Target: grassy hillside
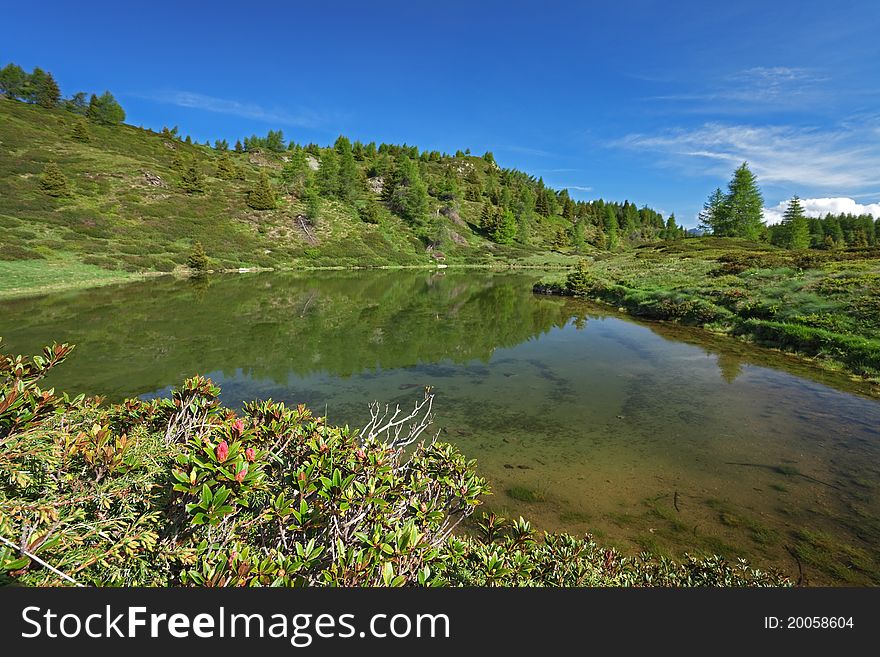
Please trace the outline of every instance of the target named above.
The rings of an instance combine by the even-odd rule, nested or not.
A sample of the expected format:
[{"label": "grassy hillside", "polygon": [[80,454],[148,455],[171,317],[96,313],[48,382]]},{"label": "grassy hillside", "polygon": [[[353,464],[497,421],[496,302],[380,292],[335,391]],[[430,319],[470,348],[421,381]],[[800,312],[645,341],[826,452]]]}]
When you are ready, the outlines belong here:
[{"label": "grassy hillside", "polygon": [[818,358],[825,366],[844,369],[872,381],[880,383],[880,249],[869,247],[828,250],[792,251],[737,239],[708,237],[642,247],[614,255],[598,254],[588,260],[562,284],[562,275],[546,289],[591,297],[622,307],[636,316],[700,325],[713,330],[745,336],[759,343]]},{"label": "grassy hillside", "polygon": [[[183,266],[194,241],[202,242],[214,268],[340,266],[427,265],[441,261],[452,264],[490,265],[513,262],[541,265],[570,263],[570,258],[550,251],[550,238],[571,222],[559,217],[533,217],[530,244],[500,245],[487,240],[479,228],[482,202],[458,199],[452,204],[429,195],[427,212],[436,238],[431,239],[378,202],[378,224],[361,221],[357,204],[380,197],[367,181],[367,162],[357,162],[362,196],[350,204],[326,198],[315,221],[304,226],[297,217],[308,212],[302,200],[286,192],[280,181],[280,170],[290,154],[267,151],[228,153],[236,172],[234,180],[219,178],[217,165],[222,154],[206,146],[188,144],[178,138],[126,125],[103,126],[61,109],[51,109],[0,98],[0,272],[8,282],[15,276],[27,283],[35,261],[57,278],[96,280],[116,271],[116,277],[132,272],[168,272]],[[479,157],[463,156],[419,163],[428,186],[452,168],[459,179],[474,169],[481,176],[496,165]],[[259,211],[248,208],[245,197],[265,170],[280,200],[275,210]],[[69,196],[53,197],[40,188],[40,177],[49,162],[56,162],[68,182]],[[187,193],[181,185],[181,160],[194,163],[204,178],[205,193]],[[88,142],[75,139],[76,124],[85,125]]]}]

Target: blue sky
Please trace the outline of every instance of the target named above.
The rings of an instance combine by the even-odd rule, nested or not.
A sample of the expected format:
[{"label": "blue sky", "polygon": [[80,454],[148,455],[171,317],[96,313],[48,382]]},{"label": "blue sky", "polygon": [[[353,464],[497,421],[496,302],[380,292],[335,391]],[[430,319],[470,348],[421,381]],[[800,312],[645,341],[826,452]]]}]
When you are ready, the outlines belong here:
[{"label": "blue sky", "polygon": [[469,147],[476,153],[492,150],[500,164],[526,170],[582,199],[629,200],[671,213],[690,226],[712,188],[725,185],[737,163],[748,159],[761,184],[770,221],[781,203],[797,192],[811,211],[865,208],[880,217],[880,2],[677,2],[667,1],[609,2],[345,2],[154,2],[144,3],[7,3],[0,61],[52,70],[65,93],[111,90],[126,108],[129,123],[155,128],[176,124],[195,139],[235,138],[279,128],[294,141],[329,143],[341,132],[354,139],[408,143],[449,152]]}]

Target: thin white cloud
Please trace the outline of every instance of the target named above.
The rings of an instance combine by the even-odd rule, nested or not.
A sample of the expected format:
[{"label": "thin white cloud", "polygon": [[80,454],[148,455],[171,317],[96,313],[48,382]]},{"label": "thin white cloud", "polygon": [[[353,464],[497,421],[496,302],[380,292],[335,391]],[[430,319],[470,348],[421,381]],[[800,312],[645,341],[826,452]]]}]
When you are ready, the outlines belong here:
[{"label": "thin white cloud", "polygon": [[825,87],[821,84],[830,80],[814,69],[778,66],[761,66],[738,71],[719,78],[714,82],[684,91],[651,96],[645,99],[651,101],[668,101],[689,112],[718,112],[728,114],[739,114],[765,110],[801,106],[808,102],[816,103],[825,92]]},{"label": "thin white cloud", "polygon": [[809,189],[832,189],[852,194],[880,184],[880,142],[875,125],[854,125],[833,129],[821,129],[786,126],[759,126],[707,123],[695,128],[671,130],[655,135],[631,134],[614,144],[632,149],[658,152],[664,155],[664,160],[695,174],[710,174],[728,177],[735,166],[747,160],[760,182],[779,185],[797,185]]},{"label": "thin white cloud", "polygon": [[[848,197],[832,197],[828,198],[815,198],[799,199],[807,217],[821,217],[828,214],[839,214],[843,213],[857,215],[869,214],[876,219],[880,217],[880,202],[876,203],[861,204]],[[790,201],[786,200],[771,208],[764,208],[764,217],[768,224],[779,223]]]},{"label": "thin white cloud", "polygon": [[560,187],[564,188],[564,189],[580,191],[587,192],[592,191],[593,188],[589,186],[575,185],[561,185]]},{"label": "thin white cloud", "polygon": [[316,112],[300,108],[295,111],[275,108],[267,108],[254,103],[244,103],[234,100],[215,97],[187,91],[166,91],[144,97],[158,102],[216,113],[236,116],[263,121],[267,123],[312,128],[326,122],[326,117]]}]

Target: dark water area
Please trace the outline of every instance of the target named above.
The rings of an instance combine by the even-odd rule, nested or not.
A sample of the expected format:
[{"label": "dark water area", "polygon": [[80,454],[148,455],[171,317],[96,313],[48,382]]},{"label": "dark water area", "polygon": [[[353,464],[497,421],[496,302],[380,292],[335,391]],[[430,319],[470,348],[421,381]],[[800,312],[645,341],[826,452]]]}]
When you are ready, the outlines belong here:
[{"label": "dark water area", "polygon": [[789,357],[694,329],[635,321],[608,309],[575,300],[532,295],[531,288],[539,273],[433,272],[338,272],[232,275],[192,281],[168,279],[0,303],[0,334],[14,353],[33,353],[54,340],[76,343],[76,351],[50,381],[60,390],[106,395],[109,400],[162,395],[194,373],[206,374],[222,386],[224,403],[233,406],[258,397],[306,404],[335,423],[358,426],[368,418],[367,405],[373,400],[411,406],[429,385],[435,390],[436,426],[443,440],[456,443],[493,485],[485,507],[508,516],[524,515],[540,528],[591,534],[632,554],[644,550],[679,557],[685,552],[747,558],[757,565],[778,568],[811,584],[879,584],[880,580],[880,402],[846,377],[824,372]]}]

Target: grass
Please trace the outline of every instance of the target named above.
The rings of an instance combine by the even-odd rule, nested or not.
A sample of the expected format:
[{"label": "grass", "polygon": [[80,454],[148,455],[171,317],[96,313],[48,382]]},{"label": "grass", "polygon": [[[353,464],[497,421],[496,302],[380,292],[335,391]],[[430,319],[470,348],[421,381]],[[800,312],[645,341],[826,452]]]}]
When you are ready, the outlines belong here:
[{"label": "grass", "polygon": [[47,293],[102,286],[142,278],[142,275],[127,272],[111,271],[92,265],[83,264],[72,260],[26,260],[22,261],[0,261],[0,281],[4,281],[0,287],[0,299],[12,298],[30,295],[36,290]]},{"label": "grass", "polygon": [[[874,382],[880,382],[880,249],[870,248],[827,251],[795,252],[735,239],[701,238],[663,244],[653,244],[614,254],[594,254],[582,276],[570,278],[568,291],[615,305],[636,316],[702,326],[714,331],[728,333],[768,346],[808,356],[833,369],[841,369]],[[560,278],[543,282],[560,290],[567,284]]]},{"label": "grass", "polygon": [[[0,295],[19,294],[21,290],[51,291],[71,274],[77,286],[107,278],[56,266],[56,260],[111,271],[118,281],[128,273],[168,272],[183,266],[194,241],[201,241],[215,269],[257,268],[296,269],[319,267],[426,267],[438,264],[427,248],[429,242],[444,255],[442,261],[452,266],[497,267],[535,267],[570,266],[576,258],[544,249],[557,229],[567,221],[559,217],[535,217],[530,245],[497,245],[486,240],[478,227],[483,203],[458,199],[453,217],[440,212],[448,203],[430,196],[428,211],[433,227],[410,225],[379,203],[378,225],[361,221],[356,205],[373,194],[364,187],[359,200],[348,203],[325,199],[314,225],[305,233],[297,217],[307,212],[304,203],[285,193],[279,176],[287,153],[228,153],[240,176],[233,179],[218,178],[218,153],[209,147],[184,142],[133,126],[102,126],[86,122],[90,140],[85,143],[72,139],[73,127],[84,119],[63,110],[51,110],[0,98],[0,262],[33,263],[13,270],[34,272],[42,266],[48,274],[0,279]],[[255,211],[246,205],[246,195],[262,172],[267,172],[280,198],[275,210]],[[443,178],[448,167],[473,167],[485,173],[490,165],[477,156],[420,164],[429,187]],[[48,162],[56,162],[68,182],[70,194],[59,198],[47,196],[39,187],[39,177]],[[181,187],[181,169],[175,158],[193,162],[205,178],[205,193],[187,194]],[[357,164],[364,171],[368,162]]]}]

